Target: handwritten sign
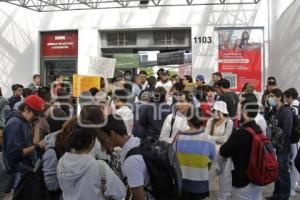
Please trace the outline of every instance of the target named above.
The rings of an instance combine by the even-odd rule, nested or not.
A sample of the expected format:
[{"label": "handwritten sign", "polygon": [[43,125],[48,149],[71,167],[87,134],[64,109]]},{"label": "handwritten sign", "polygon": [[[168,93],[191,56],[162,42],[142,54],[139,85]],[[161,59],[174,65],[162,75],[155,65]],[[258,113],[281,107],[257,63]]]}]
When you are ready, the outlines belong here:
[{"label": "handwritten sign", "polygon": [[81,75],[73,74],[73,96],[78,98],[81,93],[82,92],[87,91],[91,88],[94,87],[100,89],[100,85],[101,77],[97,76],[85,76]]},{"label": "handwritten sign", "polygon": [[89,69],[89,73],[90,75],[101,76],[107,78],[113,78],[116,64],[116,59],[112,58],[98,57],[90,57]]}]

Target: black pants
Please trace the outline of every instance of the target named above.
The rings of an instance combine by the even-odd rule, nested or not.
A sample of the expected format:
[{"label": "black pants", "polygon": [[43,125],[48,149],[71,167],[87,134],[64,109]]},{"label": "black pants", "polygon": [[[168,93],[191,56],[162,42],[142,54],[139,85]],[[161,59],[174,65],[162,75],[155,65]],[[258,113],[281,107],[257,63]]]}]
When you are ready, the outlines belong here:
[{"label": "black pants", "polygon": [[195,193],[185,192],[183,191],[181,196],[180,199],[181,200],[201,200],[207,198],[205,197],[209,197],[209,192],[203,193]]}]

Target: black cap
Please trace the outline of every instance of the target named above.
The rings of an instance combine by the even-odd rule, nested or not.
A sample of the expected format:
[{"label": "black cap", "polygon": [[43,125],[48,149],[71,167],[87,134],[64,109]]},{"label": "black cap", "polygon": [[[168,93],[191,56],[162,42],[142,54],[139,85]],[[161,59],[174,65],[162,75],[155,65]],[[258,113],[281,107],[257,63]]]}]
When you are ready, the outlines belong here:
[{"label": "black cap", "polygon": [[157,72],[157,75],[161,74],[165,72],[165,69],[164,68],[160,68]]},{"label": "black cap", "polygon": [[277,85],[277,82],[275,77],[268,77],[267,81],[267,85],[272,86]]}]

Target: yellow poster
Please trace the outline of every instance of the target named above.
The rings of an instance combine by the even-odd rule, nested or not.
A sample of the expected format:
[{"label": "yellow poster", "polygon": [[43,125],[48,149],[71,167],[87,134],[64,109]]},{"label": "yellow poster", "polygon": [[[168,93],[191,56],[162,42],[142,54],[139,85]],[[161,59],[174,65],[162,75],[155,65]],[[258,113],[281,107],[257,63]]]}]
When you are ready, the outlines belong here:
[{"label": "yellow poster", "polygon": [[75,97],[79,97],[80,93],[85,91],[89,91],[90,88],[94,87],[100,89],[100,84],[101,78],[97,76],[89,76],[73,74],[73,96]]}]

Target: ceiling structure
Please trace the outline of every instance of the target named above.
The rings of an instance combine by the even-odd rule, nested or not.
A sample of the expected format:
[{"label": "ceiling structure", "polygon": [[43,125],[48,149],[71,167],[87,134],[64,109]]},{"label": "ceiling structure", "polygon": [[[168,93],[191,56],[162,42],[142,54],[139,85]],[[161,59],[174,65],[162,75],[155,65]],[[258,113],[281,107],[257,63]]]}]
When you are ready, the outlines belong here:
[{"label": "ceiling structure", "polygon": [[227,5],[258,4],[260,0],[0,0],[0,2],[6,2],[11,4],[29,9],[40,12],[64,11],[75,10],[103,9],[126,8],[141,8],[152,7],[189,6],[212,5]]}]

